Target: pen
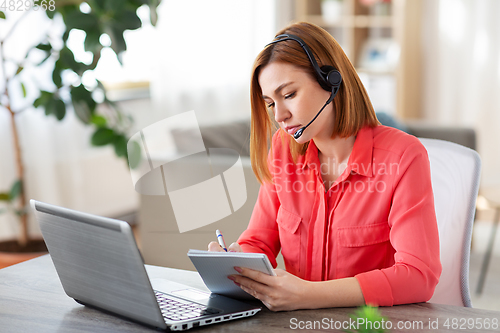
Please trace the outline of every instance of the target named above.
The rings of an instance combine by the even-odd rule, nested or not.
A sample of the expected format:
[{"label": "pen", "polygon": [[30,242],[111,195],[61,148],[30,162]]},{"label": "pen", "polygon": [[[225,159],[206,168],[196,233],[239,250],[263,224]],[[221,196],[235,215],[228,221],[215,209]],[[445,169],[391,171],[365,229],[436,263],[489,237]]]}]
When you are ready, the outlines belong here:
[{"label": "pen", "polygon": [[221,232],[217,228],[216,233],[216,234],[218,242],[223,249],[227,252],[226,244],[225,244],[223,236]]}]

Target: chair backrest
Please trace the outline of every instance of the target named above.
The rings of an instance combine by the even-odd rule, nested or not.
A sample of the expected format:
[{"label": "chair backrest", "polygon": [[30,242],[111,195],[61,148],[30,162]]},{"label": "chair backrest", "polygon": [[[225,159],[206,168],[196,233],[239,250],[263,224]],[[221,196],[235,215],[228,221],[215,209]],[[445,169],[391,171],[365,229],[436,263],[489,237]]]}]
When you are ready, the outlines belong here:
[{"label": "chair backrest", "polygon": [[430,302],[436,303],[471,307],[469,288],[469,264],[472,228],[475,210],[475,204],[478,192],[481,164],[480,158],[477,152],[463,146],[446,141],[431,139],[419,139],[427,150],[430,162],[431,174],[440,243],[440,256],[443,268],[441,276]]}]

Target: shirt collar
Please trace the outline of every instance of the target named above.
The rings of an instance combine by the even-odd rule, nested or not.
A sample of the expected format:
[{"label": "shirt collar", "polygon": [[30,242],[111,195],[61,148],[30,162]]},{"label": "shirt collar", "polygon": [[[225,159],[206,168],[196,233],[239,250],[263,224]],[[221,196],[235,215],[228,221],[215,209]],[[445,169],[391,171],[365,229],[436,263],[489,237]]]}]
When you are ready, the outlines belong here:
[{"label": "shirt collar", "polygon": [[304,156],[302,156],[299,160],[301,169],[305,169],[307,167],[306,166],[312,169],[317,169],[317,166],[319,166],[319,163],[318,150],[313,140],[310,140],[309,143],[308,147]]},{"label": "shirt collar", "polygon": [[[373,129],[367,126],[366,126],[357,132],[356,138],[348,163],[346,170],[355,173],[369,177],[373,177]],[[319,163],[318,150],[313,140],[311,140],[304,156],[299,159],[300,166],[303,170],[307,166],[313,169],[317,169]]]},{"label": "shirt collar", "polygon": [[369,177],[373,177],[373,128],[366,126],[358,131],[354,145],[353,150],[350,156],[348,163],[348,168],[353,172]]}]

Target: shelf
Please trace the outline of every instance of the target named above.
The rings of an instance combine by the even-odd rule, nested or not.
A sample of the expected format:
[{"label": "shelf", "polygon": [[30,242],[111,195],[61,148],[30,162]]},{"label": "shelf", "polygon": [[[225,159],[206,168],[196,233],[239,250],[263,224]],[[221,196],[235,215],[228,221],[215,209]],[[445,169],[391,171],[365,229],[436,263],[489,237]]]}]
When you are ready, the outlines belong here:
[{"label": "shelf", "polygon": [[360,73],[364,73],[370,75],[378,75],[382,76],[387,75],[395,76],[396,75],[396,71],[394,70],[381,70],[364,68],[360,67],[356,67],[356,72]]},{"label": "shelf", "polygon": [[354,19],[354,27],[364,28],[375,27],[373,28],[380,27],[384,27],[391,28],[393,25],[393,20],[392,16],[355,16]]},{"label": "shelf", "polygon": [[393,16],[373,16],[367,15],[345,16],[336,21],[325,20],[322,15],[309,15],[305,17],[305,20],[326,28],[336,28],[340,27],[357,28],[391,28],[393,25]]},{"label": "shelf", "polygon": [[121,82],[117,83],[111,82],[102,82],[107,92],[107,95],[110,100],[114,102],[130,100],[143,99],[150,98],[150,85],[149,81],[141,81],[137,82]]},{"label": "shelf", "polygon": [[[423,22],[423,0],[393,0],[387,5],[381,7],[371,6],[366,6],[362,0],[342,0],[341,8],[334,8],[324,7],[322,0],[295,0],[296,19],[302,21],[308,21],[326,29],[338,42],[356,69],[358,73],[371,77],[376,81],[383,76],[393,77],[395,83],[390,93],[394,98],[392,109],[402,118],[417,118],[421,116],[421,63],[421,40],[420,36]],[[393,67],[384,67],[379,70],[372,68],[367,68],[368,63],[364,61],[370,48],[377,51],[380,44],[380,54],[387,58],[387,64]],[[392,40],[399,48],[398,59],[391,61],[388,57],[388,50],[382,46],[384,38]],[[327,13],[333,13],[329,16],[335,20],[328,20]],[[377,96],[384,96],[380,91],[376,91]]]}]

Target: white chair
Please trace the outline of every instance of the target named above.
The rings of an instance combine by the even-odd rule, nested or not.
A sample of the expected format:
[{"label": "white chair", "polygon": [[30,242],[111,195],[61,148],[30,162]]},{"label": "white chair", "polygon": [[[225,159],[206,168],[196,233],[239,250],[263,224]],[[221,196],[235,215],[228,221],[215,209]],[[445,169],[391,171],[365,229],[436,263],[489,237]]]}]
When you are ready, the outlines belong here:
[{"label": "white chair", "polygon": [[469,288],[469,264],[472,228],[475,211],[475,205],[478,192],[481,164],[480,158],[477,152],[463,146],[446,141],[431,139],[420,139],[427,150],[429,156],[431,172],[431,179],[433,188],[440,243],[440,254],[443,270],[433,296],[428,302],[471,307],[471,302]]}]

